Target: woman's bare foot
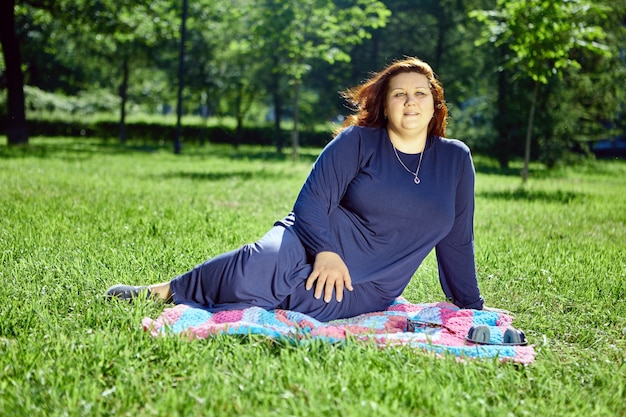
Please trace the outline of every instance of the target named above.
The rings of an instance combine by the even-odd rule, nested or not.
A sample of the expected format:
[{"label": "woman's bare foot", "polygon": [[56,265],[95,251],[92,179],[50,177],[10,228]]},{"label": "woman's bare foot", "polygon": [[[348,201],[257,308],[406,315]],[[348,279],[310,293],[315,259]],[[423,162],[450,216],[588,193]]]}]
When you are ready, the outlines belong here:
[{"label": "woman's bare foot", "polygon": [[163,300],[167,302],[172,302],[172,294],[170,288],[170,282],[165,282],[163,283],[155,284],[148,286],[148,289],[153,296],[158,299]]}]

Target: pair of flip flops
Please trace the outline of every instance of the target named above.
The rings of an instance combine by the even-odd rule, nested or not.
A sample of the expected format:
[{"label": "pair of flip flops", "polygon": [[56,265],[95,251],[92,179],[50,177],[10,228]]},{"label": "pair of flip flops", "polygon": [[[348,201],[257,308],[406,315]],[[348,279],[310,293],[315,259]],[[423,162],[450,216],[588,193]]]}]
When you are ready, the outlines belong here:
[{"label": "pair of flip flops", "polygon": [[492,335],[492,330],[495,327],[482,324],[484,325],[475,325],[470,328],[466,337],[467,340],[474,343],[488,345],[515,346],[520,346],[527,345],[527,341],[523,331],[513,327],[508,327],[502,334],[498,328],[498,335]]}]

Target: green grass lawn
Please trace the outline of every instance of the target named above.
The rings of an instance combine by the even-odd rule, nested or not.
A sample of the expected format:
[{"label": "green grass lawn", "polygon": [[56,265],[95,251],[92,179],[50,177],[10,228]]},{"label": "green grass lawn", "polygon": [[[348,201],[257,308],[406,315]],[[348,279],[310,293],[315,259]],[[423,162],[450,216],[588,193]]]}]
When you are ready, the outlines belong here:
[{"label": "green grass lawn", "polygon": [[[381,349],[352,342],[340,347],[317,343],[295,348],[260,338],[219,337],[192,342],[176,338],[153,338],[140,329],[142,317],[157,317],[165,306],[146,301],[129,304],[105,301],[103,293],[112,283],[149,283],[167,280],[214,255],[257,239],[289,211],[319,149],[303,150],[300,161],[274,157],[272,149],[245,147],[237,151],[225,146],[186,147],[179,157],[168,149],[122,146],[94,141],[32,138],[30,148],[9,148],[0,140],[0,415],[5,416],[360,416],[626,416],[626,163],[617,161],[590,162],[549,172],[536,165],[524,189],[516,172],[499,171],[490,160],[476,156],[477,186],[475,233],[479,281],[488,305],[514,311],[516,325],[524,330],[537,352],[536,363],[526,367],[489,360],[460,363],[453,358],[440,358],[407,348]],[[429,256],[404,294],[412,302],[443,301],[434,256]]]}]

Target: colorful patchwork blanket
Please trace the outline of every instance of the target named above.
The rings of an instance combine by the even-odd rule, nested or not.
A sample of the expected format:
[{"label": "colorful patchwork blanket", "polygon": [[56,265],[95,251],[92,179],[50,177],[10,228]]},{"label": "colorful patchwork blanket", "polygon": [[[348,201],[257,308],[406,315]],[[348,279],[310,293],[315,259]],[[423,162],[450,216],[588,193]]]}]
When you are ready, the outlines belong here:
[{"label": "colorful patchwork blanket", "polygon": [[[408,346],[441,355],[450,354],[462,359],[493,358],[498,360],[527,364],[534,362],[535,353],[533,345],[521,346],[501,345],[503,332],[512,324],[513,319],[510,315],[492,311],[461,309],[452,304],[443,302],[437,303],[413,304],[400,297],[384,311],[369,313],[346,319],[321,322],[305,314],[286,310],[266,310],[257,307],[212,313],[200,308],[183,305],[166,308],[157,319],[144,318],[142,324],[144,329],[154,336],[173,334],[183,335],[192,339],[204,339],[216,334],[243,335],[256,334],[279,340],[301,343],[316,339],[334,343],[345,342],[348,337],[353,340],[375,342],[379,347]],[[465,339],[471,326],[480,324],[490,326],[491,344],[478,345]],[[419,324],[409,331],[407,321]]]}]

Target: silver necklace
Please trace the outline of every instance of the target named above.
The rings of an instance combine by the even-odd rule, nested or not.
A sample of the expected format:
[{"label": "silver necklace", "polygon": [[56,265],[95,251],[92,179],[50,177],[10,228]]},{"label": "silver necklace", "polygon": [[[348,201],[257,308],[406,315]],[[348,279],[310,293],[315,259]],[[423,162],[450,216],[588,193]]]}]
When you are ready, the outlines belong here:
[{"label": "silver necklace", "polygon": [[415,184],[420,184],[421,180],[419,179],[418,175],[421,165],[424,152],[425,152],[425,147],[421,152],[417,168],[418,169],[414,172],[409,169],[400,158],[396,148],[392,142],[392,146],[396,157],[405,170],[415,176],[413,180]]}]

